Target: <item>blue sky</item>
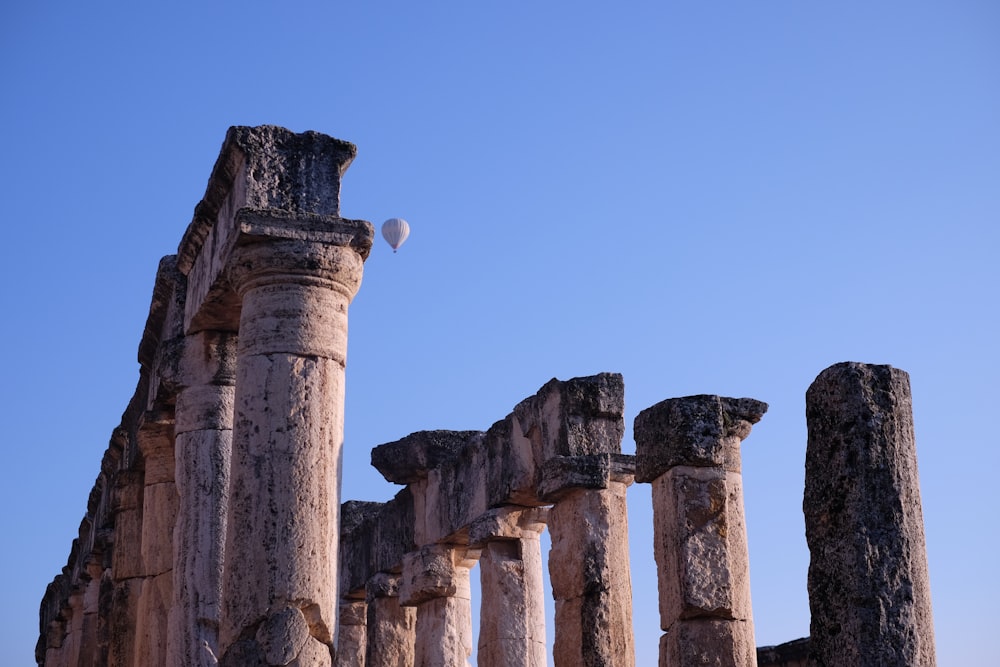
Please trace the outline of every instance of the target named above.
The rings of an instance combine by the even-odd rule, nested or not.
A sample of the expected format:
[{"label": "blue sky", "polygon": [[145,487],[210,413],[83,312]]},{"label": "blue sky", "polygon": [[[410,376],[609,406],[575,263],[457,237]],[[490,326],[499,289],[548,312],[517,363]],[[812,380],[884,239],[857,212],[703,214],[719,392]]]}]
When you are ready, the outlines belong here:
[{"label": "blue sky", "polygon": [[[342,213],[378,223],[396,215],[410,220],[412,236],[396,256],[380,241],[366,266],[365,281],[350,311],[344,498],[384,500],[396,491],[368,466],[369,448],[424,428],[486,428],[548,380],[615,370],[625,375],[628,426],[639,411],[665,398],[700,393],[758,397],[772,407],[744,445],[744,480],[758,644],[775,644],[808,634],[807,554],[801,508],[805,443],[804,392],[826,366],[844,360],[891,364],[911,373],[939,664],[1000,663],[992,632],[998,586],[992,563],[1000,542],[995,510],[998,331],[1000,168],[1000,6],[992,2],[772,2],[479,3],[180,3],[146,8],[127,3],[7,2],[0,11],[0,178],[6,223],[0,277],[3,418],[7,480],[1,487],[8,543],[0,559],[9,581],[0,618],[0,664],[32,664],[38,607],[45,586],[64,564],[107,442],[136,385],[136,356],[158,259],[174,251],[199,199],[228,126],[268,123],[323,132],[358,144],[359,155],[343,181]],[[638,663],[654,664],[658,637],[648,488],[637,484],[629,492]],[[622,448],[634,452],[630,427]]]}]

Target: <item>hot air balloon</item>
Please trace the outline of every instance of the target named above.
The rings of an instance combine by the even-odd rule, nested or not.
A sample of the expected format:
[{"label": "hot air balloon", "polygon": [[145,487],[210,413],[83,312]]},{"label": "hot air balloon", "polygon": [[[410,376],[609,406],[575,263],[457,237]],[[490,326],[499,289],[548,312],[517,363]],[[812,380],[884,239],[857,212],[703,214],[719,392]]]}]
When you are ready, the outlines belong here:
[{"label": "hot air balloon", "polygon": [[390,218],[384,222],[381,228],[381,232],[384,238],[393,249],[394,254],[405,241],[409,234],[409,225],[403,218]]}]

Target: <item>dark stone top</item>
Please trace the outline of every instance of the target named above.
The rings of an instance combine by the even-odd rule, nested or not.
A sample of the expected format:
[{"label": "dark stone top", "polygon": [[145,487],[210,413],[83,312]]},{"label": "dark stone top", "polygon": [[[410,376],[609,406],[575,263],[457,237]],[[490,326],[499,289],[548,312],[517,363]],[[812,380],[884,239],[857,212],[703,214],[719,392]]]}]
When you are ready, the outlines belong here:
[{"label": "dark stone top", "polygon": [[426,477],[428,471],[439,466],[452,458],[471,441],[480,438],[483,434],[479,431],[461,431],[435,430],[415,432],[397,441],[377,446],[371,452],[371,463],[388,481],[400,484],[409,484]]},{"label": "dark stone top", "polygon": [[751,398],[729,398],[712,395],[697,395],[665,400],[639,413],[634,422],[634,435],[636,443],[636,482],[651,482],[671,468],[678,466],[721,467],[735,471],[740,470],[738,443],[750,433],[751,426],[759,421],[768,408],[767,404]]}]

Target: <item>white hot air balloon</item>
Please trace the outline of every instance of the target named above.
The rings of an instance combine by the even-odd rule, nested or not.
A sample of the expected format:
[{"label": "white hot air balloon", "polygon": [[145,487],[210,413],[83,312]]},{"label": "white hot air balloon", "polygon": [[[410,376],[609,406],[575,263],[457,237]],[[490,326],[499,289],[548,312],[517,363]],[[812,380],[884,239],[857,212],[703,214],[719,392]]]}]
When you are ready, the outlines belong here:
[{"label": "white hot air balloon", "polygon": [[384,238],[393,249],[394,254],[409,236],[409,224],[403,218],[390,218],[384,222],[381,228],[381,232]]}]

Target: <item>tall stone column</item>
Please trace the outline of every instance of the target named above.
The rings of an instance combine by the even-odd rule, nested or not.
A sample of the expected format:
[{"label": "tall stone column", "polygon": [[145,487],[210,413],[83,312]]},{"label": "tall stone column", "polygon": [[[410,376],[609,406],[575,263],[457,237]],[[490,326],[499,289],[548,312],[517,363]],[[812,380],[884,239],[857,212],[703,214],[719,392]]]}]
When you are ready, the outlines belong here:
[{"label": "tall stone column", "polygon": [[365,667],[413,667],[415,662],[416,623],[417,611],[414,607],[405,607],[400,604],[399,592],[401,576],[396,574],[378,573],[371,578],[366,586],[367,618],[367,639]]},{"label": "tall stone column", "polygon": [[[230,259],[230,279],[242,300],[237,361],[234,434],[224,579],[224,605],[220,638],[224,665],[264,664],[269,665],[330,665],[333,639],[336,631],[340,482],[348,305],[359,287],[367,247],[360,249],[299,233],[291,238],[267,237],[238,246]],[[257,220],[261,228],[288,226],[287,219]]]},{"label": "tall stone column", "polygon": [[804,501],[807,540],[811,555],[808,578],[811,615],[811,660],[824,667],[863,667],[881,665],[930,666],[936,664],[930,592],[916,456],[909,377],[904,371],[890,367],[849,362],[835,365],[820,373],[805,395],[808,436]]},{"label": "tall stone column", "polygon": [[750,592],[749,564],[740,462],[740,443],[768,409],[765,403],[751,399],[735,399],[703,395],[666,400],[640,413],[635,420],[636,460],[636,481],[653,483],[654,553],[657,565],[661,627],[666,633],[660,640],[660,667],[691,667],[708,664],[753,667],[757,666]]},{"label": "tall stone column", "polygon": [[400,604],[417,608],[415,667],[466,667],[472,652],[470,569],[475,565],[477,553],[461,546],[443,545],[430,545],[405,555],[403,562],[403,577],[400,588]]},{"label": "tall stone column", "polygon": [[633,481],[634,467],[631,457],[605,454],[555,458],[546,463],[540,488],[542,497],[554,504],[548,515],[551,544],[548,564],[552,591],[555,601],[555,630],[553,656],[556,667],[631,667],[635,664],[628,540],[627,486]]},{"label": "tall stone column", "polygon": [[137,608],[144,581],[141,555],[143,492],[143,470],[126,469],[118,472],[114,481],[111,512],[114,518],[114,531],[111,569],[114,577],[111,610],[108,620],[110,637],[108,663],[109,667],[134,667],[136,658],[135,648]]},{"label": "tall stone column", "polygon": [[470,543],[480,548],[481,606],[477,658],[478,667],[506,667],[512,665],[527,667],[544,667],[547,663],[547,649],[545,637],[544,585],[542,577],[542,562],[539,536],[544,529],[547,512],[544,508],[517,508],[509,507],[490,511],[469,527]]},{"label": "tall stone column", "polygon": [[138,430],[137,440],[144,459],[145,470],[143,500],[141,553],[144,580],[139,597],[137,615],[134,620],[136,627],[135,667],[145,664],[155,665],[166,664],[167,656],[169,614],[173,597],[173,534],[177,509],[177,494],[174,477],[174,455],[173,414],[148,411],[145,416],[146,423]]},{"label": "tall stone column", "polygon": [[236,336],[229,333],[205,331],[178,340],[176,377],[172,378],[179,386],[176,402],[175,460],[178,507],[174,536],[174,594],[170,617],[167,664],[206,667],[217,665],[219,649],[218,637],[220,617],[230,462],[232,451],[232,427],[235,384]]}]

